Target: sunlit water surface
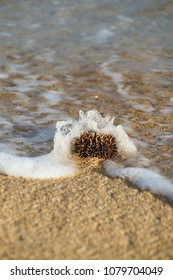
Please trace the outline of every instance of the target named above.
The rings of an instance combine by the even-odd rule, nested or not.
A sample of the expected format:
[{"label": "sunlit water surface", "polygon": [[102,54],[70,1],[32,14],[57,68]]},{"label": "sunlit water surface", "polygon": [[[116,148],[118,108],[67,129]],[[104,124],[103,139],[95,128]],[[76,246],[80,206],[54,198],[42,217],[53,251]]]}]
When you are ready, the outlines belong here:
[{"label": "sunlit water surface", "polygon": [[81,0],[49,1],[44,0],[0,1],[0,53],[1,57],[0,78],[0,150],[17,154],[33,156],[47,153],[52,149],[56,121],[71,118],[78,118],[79,109],[85,111],[95,108],[104,115],[109,114],[116,116],[114,124],[122,124],[127,133],[131,136],[140,151],[168,176],[173,177],[172,167],[173,157],[173,20],[173,2],[166,0],[141,1],[133,0],[93,0],[85,1]]}]

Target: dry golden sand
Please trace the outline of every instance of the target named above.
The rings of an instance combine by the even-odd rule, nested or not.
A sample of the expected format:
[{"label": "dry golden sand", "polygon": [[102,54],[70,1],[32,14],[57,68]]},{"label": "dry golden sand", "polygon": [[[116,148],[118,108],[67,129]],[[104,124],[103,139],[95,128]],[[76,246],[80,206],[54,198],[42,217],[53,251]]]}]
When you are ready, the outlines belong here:
[{"label": "dry golden sand", "polygon": [[173,259],[173,202],[165,198],[150,194],[149,192],[141,192],[129,183],[120,179],[113,179],[106,177],[100,163],[95,158],[89,162],[84,162],[80,173],[72,177],[62,179],[40,180],[29,180],[0,175],[0,203],[1,207],[0,214],[0,255],[1,259]]}]

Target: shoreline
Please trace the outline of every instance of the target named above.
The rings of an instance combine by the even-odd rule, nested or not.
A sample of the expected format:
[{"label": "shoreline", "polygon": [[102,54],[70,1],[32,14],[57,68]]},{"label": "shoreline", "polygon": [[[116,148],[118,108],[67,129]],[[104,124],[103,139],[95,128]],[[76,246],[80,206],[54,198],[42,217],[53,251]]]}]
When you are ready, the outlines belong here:
[{"label": "shoreline", "polygon": [[97,159],[93,159],[89,162],[83,162],[81,171],[77,174],[73,176],[59,179],[53,179],[39,180],[18,178],[0,175],[1,208],[0,223],[1,232],[0,237],[0,259],[84,259],[173,259],[173,238],[172,233],[173,215],[173,202],[166,198],[151,194],[147,191],[142,192],[126,180],[116,178],[112,179],[106,176],[103,171],[101,164]]}]

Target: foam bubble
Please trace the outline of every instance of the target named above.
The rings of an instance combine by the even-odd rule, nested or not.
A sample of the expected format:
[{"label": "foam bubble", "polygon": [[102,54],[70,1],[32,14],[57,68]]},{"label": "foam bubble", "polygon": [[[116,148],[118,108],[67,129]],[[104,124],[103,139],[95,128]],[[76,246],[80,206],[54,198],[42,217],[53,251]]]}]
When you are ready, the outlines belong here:
[{"label": "foam bubble", "polygon": [[136,146],[134,144],[130,139],[126,133],[121,125],[116,126],[113,124],[114,120],[115,119],[108,116],[104,117],[103,119],[98,111],[94,109],[85,113],[82,111],[79,112],[79,121],[77,121],[57,122],[57,131],[55,137],[54,145],[54,149],[60,148],[59,147],[61,133],[63,133],[65,139],[65,135],[67,137],[69,142],[74,138],[80,137],[80,135],[86,131],[93,131],[101,133],[106,134],[112,135],[116,140],[117,150],[119,154],[120,154],[122,158],[126,158],[137,152]]},{"label": "foam bubble", "polygon": [[141,168],[150,166],[150,161],[138,153],[136,147],[132,141],[128,136],[121,125],[116,126],[113,124],[114,118],[107,116],[103,118],[98,111],[94,109],[85,113],[82,111],[79,112],[79,120],[58,121],[56,125],[56,131],[54,139],[54,147],[52,151],[45,155],[34,157],[22,157],[2,152],[0,152],[0,173],[8,175],[29,178],[57,178],[72,175],[74,175],[79,169],[71,153],[73,143],[75,139],[81,136],[86,131],[90,131],[90,130],[101,133],[112,135],[116,140],[117,150],[122,159],[125,159],[125,163],[132,166],[135,161],[137,165],[143,167],[120,167],[120,165],[112,161],[108,160],[103,163],[106,171],[106,174],[112,177],[116,177],[127,178],[142,190],[149,189],[151,192],[167,196],[173,199],[173,184],[167,179],[159,174],[148,168]]},{"label": "foam bubble", "polygon": [[107,175],[114,177],[126,178],[134,184],[138,186],[141,190],[149,190],[153,193],[154,193],[169,197],[169,198],[173,199],[173,183],[163,176],[157,173],[150,169],[146,168],[133,167],[119,168],[115,162],[108,160],[104,162],[104,164],[105,170]]},{"label": "foam bubble", "polygon": [[0,172],[4,174],[21,177],[28,178],[57,178],[61,177],[75,174],[78,170],[77,165],[72,156],[71,151],[72,146],[74,139],[78,137],[86,131],[90,130],[101,133],[105,134],[109,134],[115,137],[117,145],[117,151],[123,158],[127,158],[131,155],[135,154],[137,150],[135,146],[126,133],[121,125],[117,126],[113,125],[114,119],[107,115],[104,119],[96,109],[89,111],[85,113],[82,111],[79,112],[79,121],[75,120],[58,121],[56,125],[56,131],[54,139],[54,147],[52,151],[46,155],[31,158],[27,157],[21,157],[4,153],[5,152],[0,153]]}]

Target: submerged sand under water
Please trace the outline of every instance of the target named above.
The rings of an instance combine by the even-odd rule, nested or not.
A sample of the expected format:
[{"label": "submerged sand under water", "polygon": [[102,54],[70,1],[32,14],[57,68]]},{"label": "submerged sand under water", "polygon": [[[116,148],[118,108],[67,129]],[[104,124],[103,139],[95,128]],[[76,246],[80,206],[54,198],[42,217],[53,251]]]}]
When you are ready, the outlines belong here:
[{"label": "submerged sand under water", "polygon": [[[116,116],[115,125],[122,125],[141,153],[150,160],[152,165],[164,175],[171,179],[173,175],[172,167],[173,155],[172,129],[173,125],[173,90],[172,77],[173,73],[172,28],[172,3],[166,0],[149,2],[133,0],[130,6],[128,1],[109,1],[89,1],[82,5],[80,0],[74,1],[75,5],[69,1],[40,1],[33,7],[33,1],[16,1],[4,1],[1,11],[2,29],[0,44],[1,55],[0,78],[0,150],[26,156],[35,156],[48,153],[52,150],[56,122],[71,117],[77,118],[79,110],[85,111],[95,108],[104,115],[110,114]],[[173,202],[166,198],[154,195],[146,191],[142,192],[126,180],[107,177],[97,160],[81,162],[81,172],[70,178],[42,180],[23,179],[0,175],[0,259],[173,259]]]},{"label": "submerged sand under water", "polygon": [[[93,164],[84,166],[79,174],[69,178],[46,180],[31,180],[21,179],[0,175],[0,259],[7,259],[173,259],[173,203],[168,199],[151,194],[147,191],[141,192],[131,184],[121,179],[112,179],[106,176],[97,166],[97,161]],[[100,111],[105,114],[117,115],[116,124],[122,124],[128,133],[136,142],[139,151],[150,159],[155,167],[159,168],[162,174],[172,177],[172,164],[173,150],[171,134],[172,128],[172,111],[163,113],[159,110],[171,107],[172,90],[169,84],[164,86],[160,96],[156,93],[160,90],[160,85],[148,82],[154,78],[154,74],[149,76],[132,73],[131,75],[124,74],[122,84],[124,88],[130,85],[129,94],[141,96],[137,104],[154,107],[154,111],[145,112],[142,107],[132,108],[135,100],[131,99],[124,102],[111,78],[100,72],[94,72],[94,87],[108,86],[107,97],[100,90],[89,95],[74,93],[75,98],[80,98],[78,103],[62,100],[60,104],[65,112],[76,117],[79,109],[87,110],[91,108],[92,104]],[[15,143],[18,147],[19,154],[32,155],[37,155],[37,146],[24,142]],[[22,126],[20,122],[12,132],[23,141],[25,135],[35,133],[34,126],[28,128],[26,124]],[[49,152],[52,148],[55,120],[52,129],[53,133],[47,137],[46,146],[42,143],[39,147],[39,154]],[[1,95],[11,115],[20,116],[20,110],[11,107],[6,95]],[[73,91],[77,88],[81,93],[83,79],[77,70],[76,75],[76,82],[73,81]],[[43,117],[40,113],[36,115],[37,125],[49,132],[50,124],[44,120],[39,126],[39,121]],[[66,92],[70,92],[71,84],[67,82],[59,84]],[[8,133],[1,136],[1,141],[6,142],[9,137]],[[84,84],[86,88],[91,85],[91,80]],[[34,103],[38,95],[33,96]],[[151,100],[154,91],[154,101]],[[132,102],[130,106],[128,101]]]},{"label": "submerged sand under water", "polygon": [[0,176],[0,202],[1,206],[0,225],[0,255],[1,259],[173,259],[173,236],[172,232],[173,222],[173,202],[165,198],[154,195],[146,191],[141,192],[128,182],[120,179],[111,179],[105,175],[100,161],[96,159],[81,162],[82,168],[81,173],[75,176],[63,179],[35,180],[19,179],[12,177]]},{"label": "submerged sand under water", "polygon": [[[151,194],[147,191],[142,192],[124,180],[108,177],[97,167],[97,163],[84,166],[80,174],[64,179],[40,180],[31,180],[21,179],[0,175],[0,259],[6,259],[173,259],[173,203],[168,199]],[[112,78],[98,71],[92,72],[93,80],[83,81],[87,71],[81,78],[79,69],[72,75],[77,78],[74,82],[66,81],[57,85],[67,92],[71,93],[71,85],[74,92],[71,94],[75,99],[74,103],[64,98],[57,106],[72,116],[77,117],[79,109],[88,110],[93,104],[101,113],[116,115],[116,124],[122,124],[127,132],[136,142],[139,151],[152,161],[153,165],[160,170],[163,175],[172,177],[172,164],[173,150],[171,134],[173,118],[171,108],[172,89],[170,85],[161,86],[154,82],[154,74],[124,74],[122,84],[124,88],[130,85],[129,94],[138,95],[138,105],[134,108],[134,100],[130,98],[126,101],[120,95]],[[12,127],[13,136],[9,136],[8,131],[12,131],[6,126],[7,133],[1,133],[1,142],[13,141],[13,137],[17,139],[15,143],[20,154],[29,155],[35,155],[49,152],[52,148],[52,141],[54,133],[55,117],[50,129],[50,119],[52,115],[43,114],[35,110],[35,126],[51,133],[47,137],[46,143],[31,145],[30,139],[25,142],[23,138],[30,134],[35,136],[35,127],[26,125],[17,120],[17,127]],[[10,105],[7,95],[0,93],[3,101],[2,113],[6,114],[5,109],[13,116],[20,116],[21,111]],[[84,89],[92,85],[99,90],[85,96]],[[40,93],[32,96],[35,105]],[[154,110],[144,111],[149,106],[153,106]],[[25,108],[25,102],[21,102],[21,107]],[[34,106],[27,111],[34,112]],[[84,94],[76,93],[76,88]],[[160,112],[166,108],[169,112]],[[139,103],[145,107],[138,108]],[[41,143],[40,138],[35,141]],[[163,74],[158,74],[162,79]],[[165,79],[169,80],[165,73]],[[104,92],[100,90],[103,86]],[[52,85],[49,90],[53,89]]]}]

